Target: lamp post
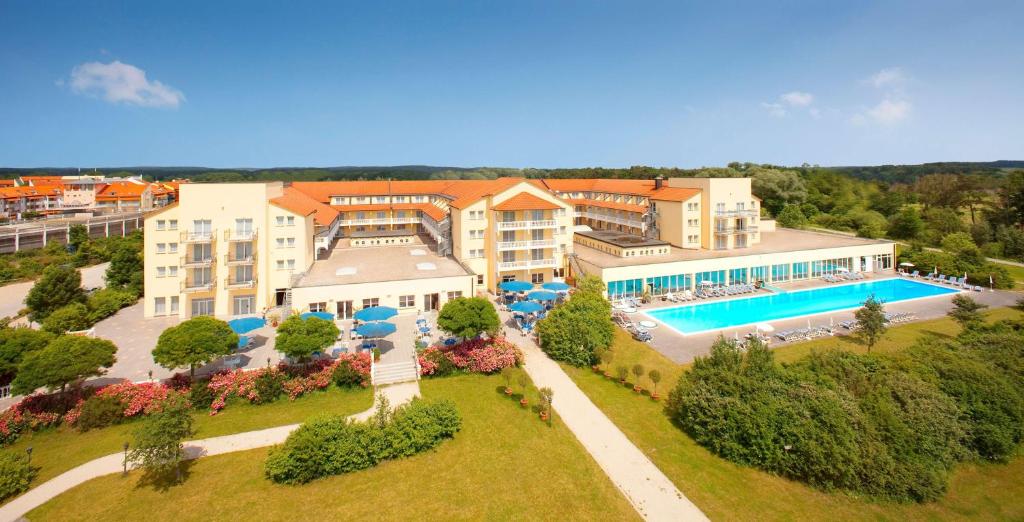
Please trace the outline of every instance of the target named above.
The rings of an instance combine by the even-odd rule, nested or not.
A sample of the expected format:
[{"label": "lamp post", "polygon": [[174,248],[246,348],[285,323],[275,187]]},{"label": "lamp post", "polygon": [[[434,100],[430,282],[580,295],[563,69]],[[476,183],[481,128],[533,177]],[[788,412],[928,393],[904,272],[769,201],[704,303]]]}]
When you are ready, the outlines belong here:
[{"label": "lamp post", "polygon": [[27,460],[27,464],[31,466],[31,457],[33,450],[33,448],[34,447],[30,446],[26,448]]},{"label": "lamp post", "polygon": [[127,476],[127,472],[128,456],[127,456],[129,448],[129,441],[125,441],[123,447],[124,451],[123,470],[122,476]]},{"label": "lamp post", "polygon": [[270,369],[271,367],[271,357],[267,357],[267,368]]}]

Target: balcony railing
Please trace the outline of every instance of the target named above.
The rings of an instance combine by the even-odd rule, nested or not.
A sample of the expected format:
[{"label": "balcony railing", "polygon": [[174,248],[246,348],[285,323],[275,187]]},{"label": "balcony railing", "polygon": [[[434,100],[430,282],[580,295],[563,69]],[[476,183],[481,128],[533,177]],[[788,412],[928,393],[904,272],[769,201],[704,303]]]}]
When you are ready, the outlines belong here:
[{"label": "balcony railing", "polygon": [[410,217],[375,218],[340,220],[340,226],[354,226],[377,225],[419,224],[422,218],[414,216]]},{"label": "balcony railing", "polygon": [[759,211],[756,209],[744,209],[742,210],[739,209],[735,210],[715,210],[715,217],[721,219],[731,218],[754,217],[759,216]]},{"label": "balcony railing", "polygon": [[533,259],[527,260],[519,260],[508,262],[499,262],[497,266],[498,270],[502,271],[515,270],[519,270],[531,268],[535,268],[558,267],[557,259],[541,259],[537,260]]},{"label": "balcony railing", "polygon": [[498,230],[512,230],[525,229],[548,228],[557,228],[557,222],[554,220],[537,220],[533,221],[506,221],[498,222]]},{"label": "balcony railing", "polygon": [[257,277],[254,275],[247,279],[237,279],[233,277],[230,277],[224,281],[224,289],[256,288],[257,282]]},{"label": "balcony railing", "polygon": [[187,268],[201,267],[212,266],[215,258],[211,255],[210,257],[202,258],[197,259],[192,256],[187,255],[181,257],[181,266]]},{"label": "balcony railing", "polygon": [[256,259],[255,253],[252,253],[247,256],[238,256],[234,253],[229,253],[224,256],[224,262],[227,266],[250,265],[255,263]]},{"label": "balcony railing", "polygon": [[637,228],[642,228],[643,226],[642,221],[638,220],[624,218],[619,216],[608,214],[589,211],[582,211],[580,212],[576,212],[576,216],[621,225]]},{"label": "balcony railing", "polygon": [[524,250],[538,248],[551,248],[555,246],[555,242],[552,238],[551,240],[536,240],[520,241],[498,242],[497,247],[498,251],[507,250]]},{"label": "balcony railing", "polygon": [[196,281],[187,279],[181,283],[181,292],[184,293],[208,292],[214,290],[216,283],[216,278],[210,278],[212,279]]},{"label": "balcony railing", "polygon": [[181,242],[186,243],[202,243],[211,242],[214,238],[216,232],[212,231],[183,231],[181,234]]},{"label": "balcony railing", "polygon": [[757,225],[748,225],[743,227],[717,227],[714,229],[714,233],[720,235],[742,234],[755,233],[759,230]]},{"label": "balcony railing", "polygon": [[224,231],[224,239],[227,241],[237,242],[254,241],[257,239],[257,230],[233,230],[229,229]]}]

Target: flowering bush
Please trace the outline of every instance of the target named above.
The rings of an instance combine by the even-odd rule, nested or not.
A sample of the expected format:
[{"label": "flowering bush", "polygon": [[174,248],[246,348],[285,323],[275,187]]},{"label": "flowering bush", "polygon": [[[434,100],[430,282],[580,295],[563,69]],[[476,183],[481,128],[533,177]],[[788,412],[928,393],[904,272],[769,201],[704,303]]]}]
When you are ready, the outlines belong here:
[{"label": "flowering bush", "polygon": [[0,446],[10,444],[17,440],[21,433],[26,430],[38,430],[59,424],[63,415],[89,396],[94,391],[90,388],[75,387],[61,393],[30,395],[0,414]]},{"label": "flowering bush", "polygon": [[[161,411],[170,394],[180,393],[166,385],[156,382],[133,383],[128,381],[107,386],[100,389],[88,400],[111,402],[118,404],[121,409],[121,416],[126,419],[150,414]],[[68,425],[75,425],[81,416],[86,400],[79,400],[75,407],[63,415],[63,421]]]},{"label": "flowering bush", "polygon": [[436,345],[428,348],[419,355],[419,362],[422,375],[446,375],[457,370],[461,370],[472,373],[493,373],[506,367],[517,366],[523,362],[523,355],[518,347],[503,338],[492,339],[474,339],[451,346]]}]

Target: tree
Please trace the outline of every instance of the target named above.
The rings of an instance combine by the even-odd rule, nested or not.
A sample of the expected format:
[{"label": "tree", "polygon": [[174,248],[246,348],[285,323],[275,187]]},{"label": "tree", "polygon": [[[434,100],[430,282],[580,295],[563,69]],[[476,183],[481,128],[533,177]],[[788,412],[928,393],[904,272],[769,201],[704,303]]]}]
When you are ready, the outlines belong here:
[{"label": "tree", "polygon": [[54,311],[69,304],[85,301],[85,293],[81,286],[81,273],[76,269],[68,265],[52,265],[45,268],[41,278],[35,283],[25,299],[25,303],[29,311],[29,317],[32,321],[41,322]]},{"label": "tree", "polygon": [[76,224],[72,226],[71,225],[68,237],[68,244],[71,248],[71,252],[78,252],[89,240],[88,228],[81,224]]},{"label": "tree", "polygon": [[611,312],[610,303],[601,295],[605,284],[593,276],[587,276],[581,280],[576,291],[569,300],[548,313],[547,317],[539,321],[537,329],[542,349],[554,359],[563,361],[576,366],[590,366],[598,361],[601,353],[611,345],[614,332],[614,325],[611,320]]},{"label": "tree", "polygon": [[439,313],[437,321],[439,327],[444,331],[461,338],[474,338],[483,333],[491,335],[497,332],[500,326],[500,321],[498,315],[490,301],[483,297],[462,297],[447,301]]},{"label": "tree", "polygon": [[858,324],[857,334],[867,346],[869,353],[871,349],[883,335],[886,329],[884,308],[881,302],[880,303],[873,294],[868,297],[863,306],[855,312],[855,318]]},{"label": "tree", "polygon": [[636,384],[639,385],[641,379],[645,373],[645,368],[641,364],[637,364],[632,367],[632,372],[636,378]]},{"label": "tree", "polygon": [[42,323],[42,330],[57,335],[61,335],[67,332],[72,331],[84,330],[90,326],[89,315],[89,311],[85,304],[76,302],[53,311]]},{"label": "tree", "polygon": [[801,229],[806,227],[807,223],[807,219],[801,211],[799,207],[795,205],[786,205],[777,216],[776,220],[778,225],[786,228]]},{"label": "tree", "polygon": [[652,394],[657,396],[657,386],[661,379],[661,373],[657,369],[653,369],[648,372],[648,377],[651,381],[653,386],[652,387]]},{"label": "tree", "polygon": [[141,295],[143,291],[143,273],[144,267],[142,257],[137,249],[127,244],[118,247],[111,257],[111,261],[106,273],[106,282],[110,287],[129,289],[137,295]]},{"label": "tree", "polygon": [[296,359],[301,362],[305,362],[316,352],[322,351],[333,344],[339,334],[339,330],[333,322],[315,317],[304,319],[297,315],[292,315],[279,326],[275,343],[275,349],[292,359]]},{"label": "tree", "polygon": [[0,451],[0,501],[1,501],[27,490],[36,474],[37,470],[30,465],[26,456],[19,453],[15,453],[11,451]]},{"label": "tree", "polygon": [[958,262],[962,265],[968,265],[972,267],[979,267],[985,263],[984,257],[979,249],[969,234],[962,232],[958,232],[945,236],[942,240],[941,246],[944,251],[956,257]]},{"label": "tree", "polygon": [[984,318],[980,311],[988,306],[977,302],[970,297],[962,294],[958,294],[952,299],[953,309],[949,311],[947,315],[955,320],[963,329],[969,329],[982,323]]},{"label": "tree", "polygon": [[26,354],[40,350],[46,347],[54,338],[53,334],[24,327],[0,329],[0,385],[4,385],[10,382],[16,374],[18,367]]},{"label": "tree", "polygon": [[187,365],[190,369],[190,375],[194,377],[196,366],[209,363],[219,357],[229,354],[238,347],[239,338],[226,322],[207,316],[198,316],[167,329],[162,332],[152,353],[155,362],[170,370]]},{"label": "tree", "polygon": [[918,238],[923,230],[924,223],[920,216],[919,212],[913,207],[908,207],[904,208],[891,218],[888,231],[890,237],[897,239],[905,239],[910,240]]},{"label": "tree", "polygon": [[17,370],[17,374],[12,384],[12,391],[16,394],[27,394],[44,387],[52,390],[58,388],[64,389],[69,383],[88,377],[101,375],[104,369],[112,366],[116,360],[115,355],[117,348],[112,342],[102,339],[77,336],[62,336],[56,338],[44,348],[25,355]]},{"label": "tree", "polygon": [[962,202],[964,195],[961,189],[961,183],[959,176],[948,174],[933,174],[919,178],[914,185],[914,190],[919,196],[926,209],[933,207],[942,207],[954,209],[958,208]]},{"label": "tree", "polygon": [[165,480],[173,470],[176,483],[181,480],[180,462],[185,458],[183,442],[193,434],[193,419],[189,405],[183,394],[172,393],[167,399],[160,411],[148,415],[134,432],[132,448],[127,457],[127,461],[143,468],[147,478],[155,482]]}]

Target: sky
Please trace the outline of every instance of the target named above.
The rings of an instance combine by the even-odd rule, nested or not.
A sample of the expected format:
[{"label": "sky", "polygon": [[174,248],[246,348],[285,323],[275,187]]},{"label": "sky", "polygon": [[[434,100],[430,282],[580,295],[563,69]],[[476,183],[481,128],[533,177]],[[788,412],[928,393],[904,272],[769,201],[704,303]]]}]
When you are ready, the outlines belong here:
[{"label": "sky", "polygon": [[776,164],[865,165],[1024,158],[1024,2],[678,2],[557,1],[247,2],[61,2],[0,0],[0,167],[185,166],[236,167],[391,165],[534,167],[721,166],[733,160]]}]

